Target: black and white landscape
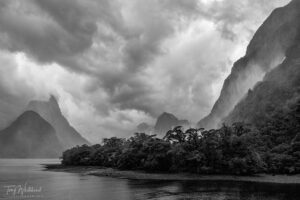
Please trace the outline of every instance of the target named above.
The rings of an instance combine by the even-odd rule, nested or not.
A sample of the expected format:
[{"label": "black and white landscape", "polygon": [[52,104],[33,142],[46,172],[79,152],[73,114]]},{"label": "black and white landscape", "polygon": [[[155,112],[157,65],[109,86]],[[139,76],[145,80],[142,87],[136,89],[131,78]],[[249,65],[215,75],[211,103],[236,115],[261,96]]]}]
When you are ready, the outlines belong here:
[{"label": "black and white landscape", "polygon": [[212,199],[217,200],[242,199],[295,200],[299,198],[300,176],[300,0],[91,0],[2,0],[0,4],[0,199],[91,199]]}]

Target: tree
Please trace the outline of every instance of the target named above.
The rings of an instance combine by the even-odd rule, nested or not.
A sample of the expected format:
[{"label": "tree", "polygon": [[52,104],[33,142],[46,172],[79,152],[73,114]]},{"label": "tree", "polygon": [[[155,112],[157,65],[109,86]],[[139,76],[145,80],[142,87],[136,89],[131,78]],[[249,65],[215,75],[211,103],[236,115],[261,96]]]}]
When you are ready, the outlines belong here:
[{"label": "tree", "polygon": [[177,126],[172,129],[174,130],[169,130],[166,134],[163,139],[164,139],[171,142],[176,143],[181,143],[185,142],[186,135],[185,134],[182,130],[182,126]]}]

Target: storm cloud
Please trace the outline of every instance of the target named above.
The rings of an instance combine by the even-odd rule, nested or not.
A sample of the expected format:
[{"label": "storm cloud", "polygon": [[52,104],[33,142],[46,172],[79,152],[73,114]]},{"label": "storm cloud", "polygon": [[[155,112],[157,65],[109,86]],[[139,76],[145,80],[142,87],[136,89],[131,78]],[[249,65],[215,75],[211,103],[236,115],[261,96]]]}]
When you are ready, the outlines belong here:
[{"label": "storm cloud", "polygon": [[154,123],[156,117],[164,111],[172,113],[179,117],[195,122],[208,113],[219,94],[223,81],[229,73],[233,62],[243,55],[249,42],[255,31],[274,8],[287,4],[289,0],[247,0],[243,1],[235,0],[130,0],[126,1],[116,0],[30,0],[26,1],[16,0],[5,0],[0,2],[0,112],[1,118],[0,127],[4,127],[23,110],[30,99],[46,99],[51,93],[59,97],[59,104],[69,121],[85,136],[94,142],[104,137],[116,135],[126,137],[142,122]]}]

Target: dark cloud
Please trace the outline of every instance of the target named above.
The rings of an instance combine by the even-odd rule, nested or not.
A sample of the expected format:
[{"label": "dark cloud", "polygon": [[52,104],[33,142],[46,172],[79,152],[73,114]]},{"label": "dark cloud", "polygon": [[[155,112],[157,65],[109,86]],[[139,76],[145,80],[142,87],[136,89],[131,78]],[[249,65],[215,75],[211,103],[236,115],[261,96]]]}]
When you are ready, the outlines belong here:
[{"label": "dark cloud", "polygon": [[[81,13],[77,4],[64,1],[58,1],[63,5],[59,5],[58,2],[50,1],[38,1],[42,8],[47,9],[49,16],[46,14],[42,14],[43,10],[38,9],[32,1],[22,2],[13,1],[0,9],[0,22],[1,32],[6,35],[8,47],[11,51],[22,51],[27,53],[41,62],[58,62],[62,59],[72,56],[81,52],[88,48],[92,42],[92,36],[96,29],[94,22],[86,20]],[[31,15],[28,14],[27,9],[33,12]]]},{"label": "dark cloud", "polygon": [[129,70],[135,70],[148,64],[158,55],[162,54],[163,52],[161,49],[161,43],[174,32],[174,28],[167,17],[163,14],[164,12],[158,3],[153,3],[146,1],[135,1],[134,8],[134,13],[131,13],[131,17],[130,22],[136,27],[132,30],[136,34],[127,41],[123,49],[124,59],[123,58],[124,63]]},{"label": "dark cloud", "polygon": [[[208,112],[218,95],[223,80],[229,72],[233,61],[245,51],[245,46],[254,32],[275,6],[283,5],[289,0],[244,0],[132,0],[128,1],[114,0],[26,0],[0,0],[0,48],[10,52],[0,54],[10,58],[0,58],[1,69],[0,92],[0,114],[14,116],[25,103],[33,97],[40,98],[51,92],[57,92],[61,99],[60,103],[64,112],[75,126],[85,133],[102,131],[106,134],[118,134],[127,133],[145,119],[148,123],[164,111],[171,112],[181,118],[197,121]],[[26,59],[17,60],[16,53],[22,53]],[[9,84],[9,80],[17,80],[15,85]],[[14,66],[9,70],[3,65]],[[13,109],[13,105],[17,105],[17,109]]]}]

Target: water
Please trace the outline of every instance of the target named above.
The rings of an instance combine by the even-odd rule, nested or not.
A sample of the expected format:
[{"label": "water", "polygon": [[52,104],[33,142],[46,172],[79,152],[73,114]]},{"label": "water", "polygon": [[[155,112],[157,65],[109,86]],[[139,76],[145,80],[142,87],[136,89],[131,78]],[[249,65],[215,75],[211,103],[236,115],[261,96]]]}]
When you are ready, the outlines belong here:
[{"label": "water", "polygon": [[258,183],[246,183],[219,181],[151,181],[132,180],[82,175],[74,173],[44,171],[40,164],[45,163],[56,163],[60,161],[54,160],[28,159],[24,160],[20,159],[0,159],[0,199],[24,199],[33,200],[37,199],[46,200],[130,200],[138,199],[181,200],[191,199],[212,200],[236,200],[240,199],[245,200],[300,200],[300,185],[294,185],[272,184]]}]

